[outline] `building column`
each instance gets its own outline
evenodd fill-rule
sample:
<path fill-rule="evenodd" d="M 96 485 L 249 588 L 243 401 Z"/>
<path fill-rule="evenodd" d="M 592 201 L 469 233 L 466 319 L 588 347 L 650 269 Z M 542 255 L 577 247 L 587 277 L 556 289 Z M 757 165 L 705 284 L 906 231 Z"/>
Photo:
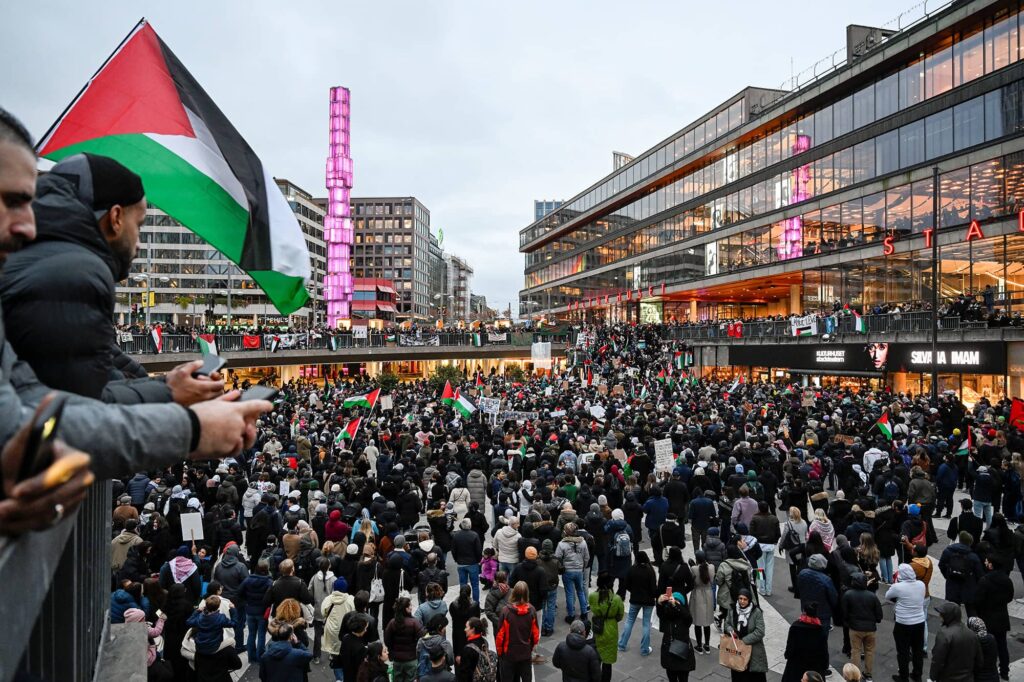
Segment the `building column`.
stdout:
<path fill-rule="evenodd" d="M 790 285 L 790 297 L 789 310 L 790 314 L 802 314 L 803 312 L 802 308 L 801 289 L 801 285 Z"/>
<path fill-rule="evenodd" d="M 689 319 L 691 323 L 697 321 L 698 309 L 697 300 L 691 300 L 689 308 Z"/>

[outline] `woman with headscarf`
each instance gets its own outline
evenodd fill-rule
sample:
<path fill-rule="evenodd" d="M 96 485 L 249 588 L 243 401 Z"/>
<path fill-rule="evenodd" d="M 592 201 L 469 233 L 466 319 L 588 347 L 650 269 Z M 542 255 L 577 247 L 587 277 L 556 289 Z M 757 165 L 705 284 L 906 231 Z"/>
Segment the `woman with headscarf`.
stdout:
<path fill-rule="evenodd" d="M 452 505 L 458 520 L 461 520 L 468 513 L 471 496 L 468 488 L 466 487 L 463 479 L 459 477 L 451 491 L 447 502 Z"/>
<path fill-rule="evenodd" d="M 824 510 L 819 508 L 814 510 L 814 519 L 808 529 L 808 534 L 817 533 L 825 547 L 826 555 L 832 551 L 835 540 L 836 532 L 831 522 L 828 518 Z"/>
<path fill-rule="evenodd" d="M 737 598 L 723 623 L 723 633 L 734 636 L 752 648 L 750 659 L 746 671 L 731 671 L 732 682 L 765 682 L 768 665 L 764 639 L 766 630 L 763 613 L 753 601 L 751 591 L 745 588 L 739 591 Z"/>
<path fill-rule="evenodd" d="M 198 603 L 202 595 L 202 579 L 196 563 L 188 545 L 183 545 L 178 548 L 175 557 L 162 566 L 160 572 L 160 584 L 164 589 L 169 590 L 173 584 L 182 584 L 186 587 L 193 604 Z"/>
<path fill-rule="evenodd" d="M 690 644 L 689 629 L 692 619 L 685 596 L 678 592 L 669 595 L 663 594 L 658 597 L 656 610 L 659 617 L 661 631 L 663 635 L 660 651 L 660 662 L 669 682 L 687 682 L 689 673 L 696 668 L 696 648 Z"/>
<path fill-rule="evenodd" d="M 974 682 L 999 682 L 999 677 L 997 669 L 998 663 L 998 652 L 995 638 L 987 630 L 986 623 L 979 617 L 969 617 L 967 623 L 968 628 L 976 634 L 979 640 L 983 657 L 983 664 L 980 670 L 974 670 Z"/>
<path fill-rule="evenodd" d="M 604 536 L 608 539 L 606 548 L 607 558 L 607 572 L 610 577 L 619 581 L 617 595 L 624 600 L 627 587 L 626 583 L 632 563 L 632 555 L 633 537 L 631 529 L 625 520 L 623 510 L 614 508 L 611 513 L 611 520 L 607 521 L 603 528 Z"/>

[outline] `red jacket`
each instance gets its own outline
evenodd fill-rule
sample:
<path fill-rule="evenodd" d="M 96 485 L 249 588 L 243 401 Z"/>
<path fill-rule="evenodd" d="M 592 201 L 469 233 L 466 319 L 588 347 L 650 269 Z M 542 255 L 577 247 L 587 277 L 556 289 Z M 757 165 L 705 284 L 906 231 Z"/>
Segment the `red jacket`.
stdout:
<path fill-rule="evenodd" d="M 497 655 L 511 662 L 529 661 L 532 656 L 533 649 L 539 642 L 540 633 L 537 624 L 536 611 L 532 605 L 528 604 L 510 605 L 503 611 L 501 623 L 495 637 Z"/>

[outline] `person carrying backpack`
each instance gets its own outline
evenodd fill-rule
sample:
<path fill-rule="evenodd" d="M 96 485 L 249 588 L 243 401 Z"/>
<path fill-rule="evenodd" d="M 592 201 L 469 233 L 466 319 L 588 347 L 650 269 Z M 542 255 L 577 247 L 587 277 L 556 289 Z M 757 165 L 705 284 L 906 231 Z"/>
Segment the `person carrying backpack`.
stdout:
<path fill-rule="evenodd" d="M 975 595 L 978 582 L 984 572 L 979 556 L 971 549 L 975 539 L 965 531 L 961 531 L 958 537 L 958 541 L 945 548 L 939 560 L 939 571 L 946 580 L 946 600 L 966 607 L 969 614 L 974 614 Z"/>
<path fill-rule="evenodd" d="M 467 641 L 465 646 L 461 648 L 455 669 L 456 682 L 496 682 L 498 662 L 496 653 L 488 648 L 486 635 L 488 630 L 487 621 L 476 617 L 467 619 L 466 628 Z"/>
<path fill-rule="evenodd" d="M 603 531 L 608 540 L 608 568 L 607 573 L 611 579 L 620 581 L 617 592 L 620 599 L 624 599 L 626 594 L 628 574 L 632 565 L 632 531 L 624 519 L 624 514 L 621 509 L 613 509 L 611 520 L 605 523 Z"/>
<path fill-rule="evenodd" d="M 730 612 L 740 591 L 744 589 L 750 590 L 752 594 L 756 592 L 752 588 L 751 565 L 744 557 L 738 546 L 730 545 L 727 550 L 727 559 L 720 564 L 715 574 L 715 581 L 718 587 L 717 592 L 717 604 L 720 610 L 720 616 L 715 619 L 720 621 L 722 616 Z"/>

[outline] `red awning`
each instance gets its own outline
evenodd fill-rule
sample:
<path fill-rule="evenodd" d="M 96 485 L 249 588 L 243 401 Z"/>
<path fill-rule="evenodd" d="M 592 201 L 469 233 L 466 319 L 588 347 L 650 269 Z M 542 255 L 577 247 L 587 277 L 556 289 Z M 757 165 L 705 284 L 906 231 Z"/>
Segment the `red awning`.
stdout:
<path fill-rule="evenodd" d="M 377 289 L 382 292 L 392 294 L 396 294 L 395 289 L 389 286 L 383 285 L 377 285 Z"/>
<path fill-rule="evenodd" d="M 377 303 L 377 309 L 381 311 L 387 312 L 391 312 L 393 313 L 397 311 L 394 305 L 390 303 Z"/>

